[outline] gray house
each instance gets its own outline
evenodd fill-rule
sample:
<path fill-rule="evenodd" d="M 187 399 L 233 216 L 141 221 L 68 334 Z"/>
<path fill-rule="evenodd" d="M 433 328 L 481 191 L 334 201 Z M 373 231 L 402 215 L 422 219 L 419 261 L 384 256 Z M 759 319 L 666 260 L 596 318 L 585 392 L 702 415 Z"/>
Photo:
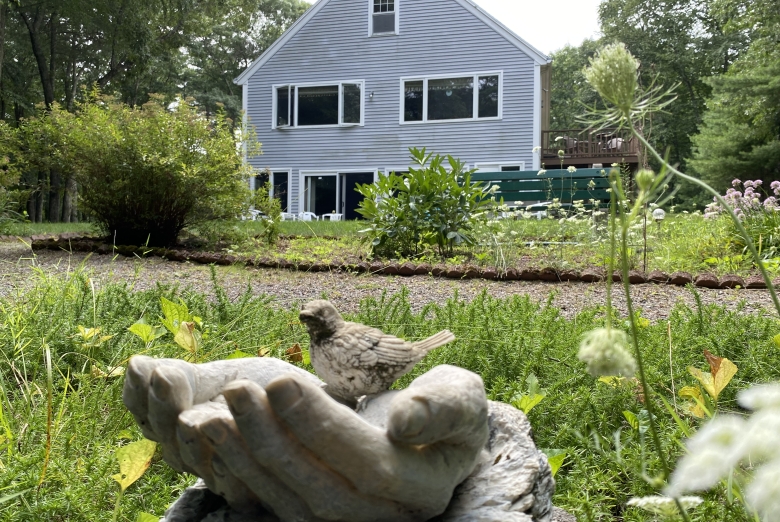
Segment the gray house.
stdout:
<path fill-rule="evenodd" d="M 540 144 L 543 114 L 543 80 L 550 60 L 469 0 L 319 0 L 234 81 L 243 87 L 244 116 L 262 144 L 263 155 L 248 159 L 257 170 L 269 169 L 275 197 L 281 198 L 283 208 L 288 212 L 343 213 L 346 219 L 355 218 L 359 195 L 354 191 L 355 184 L 371 182 L 381 173 L 408 169 L 410 147 L 422 147 L 439 154 L 450 154 L 483 171 L 539 169 L 539 156 L 531 151 Z"/>

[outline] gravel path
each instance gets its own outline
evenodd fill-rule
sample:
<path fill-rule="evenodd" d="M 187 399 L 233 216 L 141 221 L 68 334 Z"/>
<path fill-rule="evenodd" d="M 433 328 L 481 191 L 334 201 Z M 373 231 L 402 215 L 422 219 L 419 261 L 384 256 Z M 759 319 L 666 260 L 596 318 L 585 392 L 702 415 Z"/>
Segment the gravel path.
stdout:
<path fill-rule="evenodd" d="M 416 309 L 430 302 L 443 302 L 457 293 L 462 299 L 471 299 L 484 290 L 496 298 L 527 294 L 537 301 L 545 301 L 551 292 L 555 292 L 553 303 L 569 317 L 586 307 L 605 304 L 606 287 L 604 283 L 588 283 L 576 282 L 554 283 L 518 281 L 456 280 L 419 276 L 415 277 L 356 275 L 335 272 L 305 273 L 283 270 L 219 266 L 218 271 L 220 281 L 231 298 L 238 296 L 250 285 L 254 294 L 272 295 L 280 306 L 287 307 L 296 303 L 325 296 L 333 301 L 340 310 L 354 311 L 361 299 L 370 296 L 379 297 L 383 291 L 396 292 L 405 286 Z M 38 267 L 49 273 L 66 274 L 82 264 L 93 273 L 93 279 L 98 283 L 110 281 L 127 281 L 137 290 L 152 288 L 157 283 L 179 284 L 207 294 L 212 294 L 209 268 L 202 265 L 166 261 L 159 258 L 139 259 L 92 254 L 58 252 L 45 250 L 33 252 L 20 243 L 0 243 L 0 296 L 10 295 L 28 285 L 35 276 L 32 267 Z M 690 290 L 672 285 L 643 284 L 631 286 L 635 307 L 641 309 L 643 317 L 653 320 L 664 319 L 679 300 L 692 305 L 694 300 Z M 699 292 L 705 303 L 717 303 L 736 309 L 743 300 L 745 313 L 768 313 L 773 309 L 769 293 L 764 290 L 714 290 L 701 288 Z M 615 285 L 613 304 L 625 315 L 625 298 L 620 285 Z"/>

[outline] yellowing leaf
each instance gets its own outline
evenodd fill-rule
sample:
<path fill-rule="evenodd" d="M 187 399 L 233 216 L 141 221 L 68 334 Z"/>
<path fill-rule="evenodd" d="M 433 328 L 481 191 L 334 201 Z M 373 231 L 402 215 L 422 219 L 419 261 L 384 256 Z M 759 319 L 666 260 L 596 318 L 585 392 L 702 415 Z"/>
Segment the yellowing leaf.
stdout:
<path fill-rule="evenodd" d="M 707 393 L 716 401 L 721 391 L 725 388 L 736 373 L 738 369 L 736 365 L 726 358 L 715 356 L 705 349 L 704 354 L 710 366 L 710 375 L 696 368 L 689 367 L 689 373 L 700 382 Z"/>
<path fill-rule="evenodd" d="M 626 410 L 622 412 L 624 417 L 627 421 L 630 426 L 633 430 L 639 430 L 639 420 L 635 414 L 630 411 Z"/>
<path fill-rule="evenodd" d="M 135 522 L 159 522 L 160 518 L 150 514 L 142 512 L 138 514 Z"/>
<path fill-rule="evenodd" d="M 522 411 L 527 414 L 537 405 L 544 399 L 545 395 L 539 394 L 535 394 L 533 395 L 522 395 L 517 399 L 512 402 L 514 406 Z"/>
<path fill-rule="evenodd" d="M 116 450 L 115 454 L 120 466 L 120 474 L 111 475 L 113 479 L 119 483 L 122 492 L 139 479 L 150 465 L 153 456 L 156 449 L 156 442 L 145 439 L 131 443 Z"/>
<path fill-rule="evenodd" d="M 772 339 L 772 340 L 776 347 L 780 348 L 780 334 L 776 334 Z"/>
<path fill-rule="evenodd" d="M 257 355 L 259 357 L 265 357 L 269 355 L 270 353 L 270 349 L 262 347 L 264 348 L 258 348 Z"/>
<path fill-rule="evenodd" d="M 194 335 L 194 323 L 185 321 L 179 324 L 179 329 L 174 337 L 174 341 L 183 348 L 193 354 L 197 353 L 197 341 Z"/>
<path fill-rule="evenodd" d="M 612 376 L 599 377 L 598 381 L 606 384 L 613 387 L 617 387 L 622 384 L 626 381 L 626 377 Z"/>
<path fill-rule="evenodd" d="M 693 386 L 686 386 L 679 390 L 678 394 L 682 398 L 691 400 L 685 404 L 684 411 L 698 418 L 705 418 L 707 414 L 704 408 L 705 403 L 700 388 Z"/>
<path fill-rule="evenodd" d="M 226 357 L 225 356 L 225 360 L 237 359 L 244 358 L 248 358 L 253 357 L 253 355 L 242 351 L 240 350 L 235 350 L 235 351 Z"/>

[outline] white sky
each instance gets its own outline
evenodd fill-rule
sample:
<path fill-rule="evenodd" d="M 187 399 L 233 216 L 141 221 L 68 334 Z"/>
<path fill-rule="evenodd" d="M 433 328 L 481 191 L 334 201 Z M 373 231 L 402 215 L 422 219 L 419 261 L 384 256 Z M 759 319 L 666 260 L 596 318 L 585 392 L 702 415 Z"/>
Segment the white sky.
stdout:
<path fill-rule="evenodd" d="M 598 36 L 599 27 L 598 20 L 598 8 L 600 0 L 473 0 L 482 8 L 540 51 L 546 54 L 559 49 L 568 44 L 577 46 L 586 38 Z M 315 0 L 305 0 L 311 3 Z"/>

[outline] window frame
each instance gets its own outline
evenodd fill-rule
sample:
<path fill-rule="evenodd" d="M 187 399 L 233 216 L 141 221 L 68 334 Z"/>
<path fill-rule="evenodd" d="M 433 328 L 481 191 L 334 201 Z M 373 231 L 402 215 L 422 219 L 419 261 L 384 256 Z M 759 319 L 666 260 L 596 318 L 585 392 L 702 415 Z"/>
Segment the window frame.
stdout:
<path fill-rule="evenodd" d="M 459 122 L 484 121 L 495 121 L 503 119 L 503 70 L 471 73 L 461 73 L 400 77 L 400 89 L 399 124 L 404 125 L 437 124 Z M 433 80 L 457 78 L 464 78 L 473 77 L 473 99 L 472 118 L 466 118 L 434 120 L 428 120 L 428 81 Z M 479 77 L 498 76 L 498 116 L 479 117 L 479 91 L 478 87 Z M 405 103 L 405 85 L 406 81 L 423 81 L 423 119 L 419 121 L 404 121 Z"/>
<path fill-rule="evenodd" d="M 401 0 L 394 0 L 394 11 L 392 11 L 395 15 L 395 27 L 394 31 L 373 34 L 373 19 L 374 11 L 373 13 L 374 0 L 367 0 L 368 4 L 368 37 L 377 37 L 394 36 L 400 34 L 399 27 L 399 20 L 400 4 Z"/>
<path fill-rule="evenodd" d="M 365 80 L 344 80 L 346 81 L 290 83 L 272 84 L 272 129 L 296 129 L 352 127 L 363 127 L 365 124 Z M 338 123 L 334 124 L 298 126 L 298 115 L 299 107 L 298 92 L 299 88 L 316 87 L 324 87 L 338 85 Z M 344 123 L 344 85 L 360 85 L 360 123 Z M 277 125 L 279 108 L 278 103 L 278 89 L 286 87 L 289 88 L 292 95 L 289 99 L 294 101 L 294 110 L 291 119 L 293 123 L 286 125 Z"/>
<path fill-rule="evenodd" d="M 525 161 L 504 161 L 500 162 L 488 162 L 476 163 L 474 168 L 477 169 L 477 172 L 483 171 L 484 172 L 518 172 L 516 171 L 502 171 L 501 169 L 505 167 L 514 167 L 518 166 L 520 171 L 525 171 Z M 496 166 L 500 169 L 497 171 L 491 171 L 487 170 L 487 167 L 492 167 Z"/>

